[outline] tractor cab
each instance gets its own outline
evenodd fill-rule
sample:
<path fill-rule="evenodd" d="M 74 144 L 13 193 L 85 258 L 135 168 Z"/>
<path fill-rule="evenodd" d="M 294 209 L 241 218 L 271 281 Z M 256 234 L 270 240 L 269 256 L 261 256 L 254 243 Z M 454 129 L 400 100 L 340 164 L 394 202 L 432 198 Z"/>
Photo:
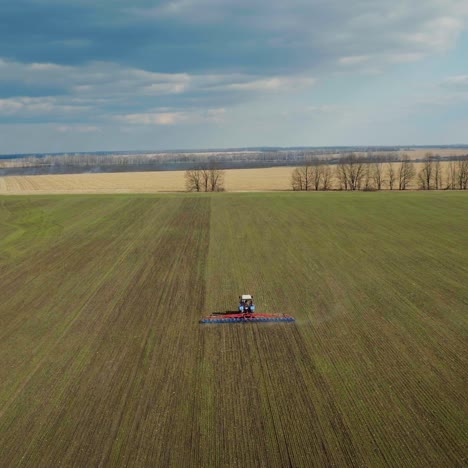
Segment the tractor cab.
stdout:
<path fill-rule="evenodd" d="M 244 294 L 244 295 L 239 296 L 239 306 L 238 308 L 240 313 L 245 314 L 250 314 L 255 312 L 255 306 L 253 300 L 253 296 L 248 294 Z"/>

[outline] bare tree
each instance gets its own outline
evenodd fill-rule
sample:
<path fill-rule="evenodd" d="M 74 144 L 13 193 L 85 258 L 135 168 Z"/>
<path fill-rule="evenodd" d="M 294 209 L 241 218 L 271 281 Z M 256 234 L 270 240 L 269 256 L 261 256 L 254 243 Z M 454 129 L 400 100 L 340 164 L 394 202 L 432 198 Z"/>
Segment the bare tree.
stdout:
<path fill-rule="evenodd" d="M 318 160 L 319 159 L 314 159 L 311 163 L 311 175 L 312 183 L 314 190 L 318 191 L 319 190 L 323 175 L 323 168 L 322 161 Z"/>
<path fill-rule="evenodd" d="M 209 170 L 209 188 L 211 192 L 216 192 L 225 190 L 224 189 L 224 171 L 220 169 L 213 165 L 212 165 L 210 169 Z"/>
<path fill-rule="evenodd" d="M 209 184 L 210 178 L 210 173 L 208 168 L 207 165 L 203 165 L 200 170 L 201 175 L 202 191 L 207 192 L 209 191 L 210 183 Z"/>
<path fill-rule="evenodd" d="M 389 162 L 387 166 L 388 184 L 390 190 L 393 190 L 396 179 L 396 174 L 394 164 L 395 163 Z"/>
<path fill-rule="evenodd" d="M 323 190 L 331 190 L 332 172 L 327 160 L 321 159 L 313 159 L 307 158 L 305 161 L 305 165 L 294 169 L 291 176 L 291 183 L 292 189 L 296 191 Z"/>
<path fill-rule="evenodd" d="M 363 182 L 364 180 L 363 190 L 367 191 L 371 191 L 374 190 L 373 179 L 371 169 L 371 165 L 368 161 L 364 164 L 363 175 Z"/>
<path fill-rule="evenodd" d="M 321 189 L 325 191 L 330 190 L 331 186 L 331 181 L 332 173 L 331 169 L 329 165 L 325 165 L 323 166 L 322 175 L 322 185 Z"/>
<path fill-rule="evenodd" d="M 457 163 L 453 161 L 450 161 L 447 166 L 446 176 L 446 180 L 447 180 L 445 188 L 449 190 L 455 190 L 457 187 Z"/>
<path fill-rule="evenodd" d="M 440 160 L 441 159 L 437 158 L 434 164 L 434 186 L 436 190 L 438 190 L 442 188 L 443 179 L 442 178 L 442 170 Z"/>
<path fill-rule="evenodd" d="M 202 174 L 200 169 L 190 169 L 185 172 L 185 180 L 186 190 L 189 191 L 194 191 L 198 192 L 202 191 Z"/>
<path fill-rule="evenodd" d="M 347 162 L 350 185 L 351 190 L 358 190 L 361 188 L 361 184 L 362 180 L 365 175 L 364 171 L 366 166 L 363 158 L 354 155 L 349 157 Z"/>
<path fill-rule="evenodd" d="M 206 192 L 215 192 L 224 190 L 224 171 L 218 168 L 214 165 L 210 163 L 209 167 L 205 166 L 194 169 L 186 170 L 185 175 L 186 187 L 187 191 Z"/>
<path fill-rule="evenodd" d="M 335 172 L 336 174 L 336 178 L 338 182 L 338 189 L 341 190 L 348 190 L 348 186 L 347 173 L 345 168 L 344 159 L 342 158 L 341 157 L 336 166 Z"/>
<path fill-rule="evenodd" d="M 465 160 L 459 160 L 457 163 L 457 176 L 458 188 L 461 190 L 466 190 L 468 186 L 468 159 L 463 159 Z"/>
<path fill-rule="evenodd" d="M 361 187 L 362 181 L 365 175 L 365 158 L 352 153 L 344 157 L 340 158 L 337 168 L 337 175 L 341 185 L 344 186 L 344 190 L 359 190 Z"/>
<path fill-rule="evenodd" d="M 423 165 L 418 175 L 419 185 L 421 189 L 428 190 L 432 188 L 433 177 L 434 165 L 434 159 L 432 153 L 426 153 L 423 163 Z"/>
<path fill-rule="evenodd" d="M 409 184 L 415 175 L 415 171 L 414 164 L 405 153 L 401 159 L 400 166 L 399 164 L 398 172 L 399 190 L 406 190 Z"/>
<path fill-rule="evenodd" d="M 371 171 L 371 176 L 373 180 L 375 188 L 378 190 L 382 190 L 383 178 L 383 165 L 381 161 L 377 161 L 372 164 Z"/>
<path fill-rule="evenodd" d="M 300 191 L 304 190 L 303 185 L 303 181 L 301 173 L 300 168 L 295 168 L 292 173 L 291 178 L 291 185 L 293 190 L 296 191 Z"/>
<path fill-rule="evenodd" d="M 307 159 L 305 162 L 304 166 L 298 167 L 294 169 L 292 174 L 291 183 L 293 190 L 300 191 L 307 191 L 312 189 L 313 185 L 313 173 L 311 161 Z"/>

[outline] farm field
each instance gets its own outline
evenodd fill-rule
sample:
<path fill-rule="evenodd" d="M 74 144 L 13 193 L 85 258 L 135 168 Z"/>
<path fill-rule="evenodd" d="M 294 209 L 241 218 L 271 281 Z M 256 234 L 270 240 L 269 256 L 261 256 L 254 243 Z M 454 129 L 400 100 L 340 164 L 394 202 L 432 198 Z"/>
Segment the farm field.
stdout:
<path fill-rule="evenodd" d="M 15 176 L 0 177 L 0 195 L 29 194 L 101 194 L 132 193 L 182 192 L 186 190 L 184 175 L 185 171 L 161 171 L 159 172 L 132 172 L 52 175 Z M 230 169 L 225 171 L 225 189 L 230 192 L 263 191 L 291 191 L 291 177 L 294 167 L 275 167 L 273 168 L 245 169 Z M 416 189 L 418 185 L 416 176 L 407 188 Z M 444 178 L 447 168 L 447 162 L 441 163 Z M 337 183 L 334 176 L 331 181 L 332 187 L 337 188 Z M 416 163 L 415 167 L 418 172 L 422 166 L 422 163 Z M 383 177 L 386 178 L 386 169 Z M 387 188 L 386 182 L 383 188 Z M 395 168 L 399 164 L 394 164 Z"/>
<path fill-rule="evenodd" d="M 90 194 L 107 193 L 145 193 L 168 192 L 182 192 L 186 190 L 185 186 L 184 171 L 162 171 L 160 172 L 138 172 L 116 173 L 25 176 L 16 176 L 0 177 L 0 194 L 79 194 L 86 193 Z M 287 167 L 278 167 L 280 168 L 226 170 L 226 185 L 228 190 L 237 191 L 286 190 L 290 189 L 290 181 L 293 168 Z"/>
<path fill-rule="evenodd" d="M 463 466 L 467 461 L 468 405 L 466 394 L 468 311 L 468 196 L 463 192 L 387 193 L 313 193 L 19 196 L 0 197 L 0 466 L 346 466 Z M 200 317 L 233 308 L 240 293 L 253 293 L 259 312 L 290 313 L 298 320 L 292 323 L 198 325 Z"/>

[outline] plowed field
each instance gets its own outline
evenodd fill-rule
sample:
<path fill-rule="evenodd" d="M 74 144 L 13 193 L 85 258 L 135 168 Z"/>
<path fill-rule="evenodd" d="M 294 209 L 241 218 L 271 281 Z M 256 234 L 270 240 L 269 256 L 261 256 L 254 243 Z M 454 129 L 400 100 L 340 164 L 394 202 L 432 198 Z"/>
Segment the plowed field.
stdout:
<path fill-rule="evenodd" d="M 468 408 L 466 393 L 468 310 L 468 199 L 465 193 L 379 193 L 267 194 L 65 196 L 0 197 L 0 466 L 463 466 L 467 462 Z M 296 323 L 198 325 L 201 316 L 234 308 L 239 293 L 254 293 L 259 312 L 288 312 L 296 317 Z"/>

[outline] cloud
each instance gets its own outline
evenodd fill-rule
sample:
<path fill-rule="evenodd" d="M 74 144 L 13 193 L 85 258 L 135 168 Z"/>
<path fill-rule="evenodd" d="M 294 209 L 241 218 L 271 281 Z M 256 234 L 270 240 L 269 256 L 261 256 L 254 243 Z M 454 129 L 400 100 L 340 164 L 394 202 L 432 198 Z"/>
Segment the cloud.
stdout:
<path fill-rule="evenodd" d="M 151 113 L 129 114 L 122 116 L 120 116 L 117 118 L 130 124 L 145 125 L 173 125 L 187 119 L 187 114 L 180 112 L 163 112 L 159 113 Z"/>
<path fill-rule="evenodd" d="M 432 81 L 424 85 L 422 82 L 418 91 L 414 92 L 410 98 L 402 101 L 399 107 L 412 114 L 420 112 L 424 112 L 424 117 L 429 118 L 432 116 L 440 116 L 444 115 L 444 120 L 455 120 L 468 117 L 467 107 L 468 99 L 468 75 L 457 75 L 455 76 L 450 76 L 438 81 Z"/>
<path fill-rule="evenodd" d="M 411 0 L 288 0 L 164 0 L 156 2 L 134 0 L 129 8 L 127 1 L 99 2 L 99 9 L 90 1 L 59 2 L 55 0 L 18 0 L 0 5 L 0 16 L 9 27 L 0 30 L 3 55 L 24 62 L 44 62 L 81 65 L 87 62 L 118 62 L 125 67 L 164 72 L 197 74 L 241 72 L 250 75 L 281 76 L 311 70 L 314 77 L 325 65 L 353 63 L 353 57 L 397 56 L 404 54 L 424 56 L 444 52 L 454 45 L 467 23 L 468 7 L 466 0 L 426 0 L 422 2 Z M 37 24 L 37 17 L 41 17 L 41 24 Z"/>
<path fill-rule="evenodd" d="M 103 116 L 122 115 L 123 109 L 131 122 L 146 124 L 172 125 L 187 119 L 182 109 L 193 106 L 195 101 L 201 112 L 209 113 L 215 102 L 215 108 L 224 108 L 227 103 L 235 101 L 239 102 L 266 93 L 286 93 L 307 88 L 317 83 L 315 78 L 304 76 L 280 76 L 264 77 L 238 73 L 230 74 L 209 74 L 163 73 L 125 67 L 116 63 L 94 62 L 81 66 L 64 66 L 52 63 L 23 63 L 0 59 L 0 83 L 12 83 L 16 85 L 33 86 L 37 89 L 44 87 L 52 87 L 60 92 L 55 96 L 44 96 L 34 97 L 16 96 L 0 100 L 0 116 L 10 115 L 21 118 L 56 116 L 60 114 L 87 113 L 93 120 L 104 118 Z M 155 107 L 159 109 L 165 105 L 171 108 L 171 113 L 158 112 L 154 115 L 150 110 Z M 212 120 L 205 116 L 206 121 Z"/>
<path fill-rule="evenodd" d="M 215 123 L 220 123 L 224 122 L 225 117 L 226 113 L 226 109 L 222 108 L 217 108 L 219 109 L 208 109 L 205 113 L 205 115 L 201 118 L 204 120 Z"/>
<path fill-rule="evenodd" d="M 370 60 L 370 56 L 366 55 L 357 55 L 359 56 L 354 56 L 340 57 L 338 61 L 339 65 L 358 65 L 366 62 Z"/>
<path fill-rule="evenodd" d="M 458 91 L 468 91 L 468 75 L 458 75 L 456 76 L 448 77 L 441 83 L 443 87 Z"/>
<path fill-rule="evenodd" d="M 277 138 L 282 134 L 294 135 L 295 127 L 286 132 L 281 119 L 273 130 L 270 126 L 275 117 L 287 112 L 314 121 L 325 120 L 333 111 L 332 103 L 349 105 L 350 115 L 371 102 L 379 102 L 386 108 L 390 99 L 409 101 L 419 95 L 422 102 L 432 91 L 436 100 L 454 105 L 466 96 L 465 70 L 458 68 L 460 75 L 441 80 L 442 70 L 436 70 L 437 60 L 432 61 L 434 77 L 410 64 L 439 57 L 441 61 L 458 60 L 463 64 L 466 44 L 458 39 L 467 32 L 468 2 L 464 0 L 372 0 L 146 0 L 105 0 L 97 3 L 90 0 L 16 0 L 0 3 L 2 57 L 0 61 L 0 124 L 49 124 L 55 135 L 59 126 L 66 127 L 64 138 L 71 134 L 73 126 L 105 128 L 127 126 L 135 132 L 161 133 L 169 142 L 183 125 L 185 134 L 199 130 L 198 123 L 212 129 L 213 123 L 224 122 L 220 127 L 228 127 L 237 117 L 239 124 L 231 133 L 242 140 L 255 132 L 252 122 L 268 137 Z M 405 79 L 389 87 L 383 83 L 394 78 L 392 68 L 406 67 Z M 445 53 L 458 45 L 459 49 L 449 56 Z M 210 141 L 213 132 L 207 130 L 204 137 Z M 104 131 L 95 135 L 95 141 L 106 135 Z M 296 110 L 310 106 L 309 114 Z M 201 134 L 193 137 L 193 142 L 203 139 Z M 247 119 L 254 113 L 258 117 L 255 121 Z M 327 120 L 338 118 L 339 110 Z M 458 117 L 464 112 L 457 108 Z"/>
<path fill-rule="evenodd" d="M 51 71 L 55 73 L 65 71 L 69 68 L 52 63 L 33 63 L 29 65 L 29 69 L 33 71 Z M 5 66 L 8 64 L 6 61 L 2 61 L 2 65 Z"/>
<path fill-rule="evenodd" d="M 65 113 L 70 114 L 75 114 L 83 112 L 89 109 L 89 107 L 82 105 L 75 105 L 71 102 L 66 104 L 59 99 L 54 97 L 41 97 L 37 98 L 33 97 L 19 97 L 15 98 L 0 99 L 0 116 L 11 115 L 22 115 L 27 117 L 33 115 L 40 115 L 61 114 Z"/>
<path fill-rule="evenodd" d="M 136 91 L 154 95 L 175 94 L 182 92 L 187 88 L 190 82 L 190 76 L 186 73 L 156 73 L 141 69 L 125 67 L 113 62 L 92 62 L 82 66 L 64 66 L 53 63 L 25 63 L 0 59 L 0 83 L 10 81 L 21 82 L 38 86 L 44 85 L 53 86 L 67 90 L 102 96 L 107 94 Z"/>
<path fill-rule="evenodd" d="M 92 133 L 101 132 L 101 129 L 99 127 L 90 125 L 60 125 L 56 127 L 56 130 L 61 133 Z"/>
<path fill-rule="evenodd" d="M 416 51 L 410 51 L 410 53 L 421 53 L 422 51 L 431 52 L 443 52 L 454 46 L 455 42 L 465 26 L 465 22 L 463 18 L 452 16 L 441 16 L 433 19 L 422 24 L 420 28 L 414 32 L 402 32 L 402 41 L 410 47 L 414 47 Z"/>
<path fill-rule="evenodd" d="M 386 62 L 399 64 L 397 63 L 407 63 L 416 62 L 426 57 L 426 54 L 420 53 L 399 53 L 397 54 L 390 54 L 383 57 Z"/>
<path fill-rule="evenodd" d="M 193 109 L 182 111 L 173 111 L 169 112 L 164 109 L 154 112 L 130 114 L 115 116 L 116 120 L 129 124 L 136 125 L 145 125 L 170 126 L 182 123 L 188 123 L 190 124 L 208 122 L 219 123 L 224 121 L 225 109 L 221 108 L 219 109 L 209 109 L 202 111 Z"/>
<path fill-rule="evenodd" d="M 367 0 L 330 0 L 326 2 L 319 0 L 291 0 L 287 2 L 276 0 L 252 2 L 248 0 L 167 0 L 155 7 L 139 7 L 132 11 L 140 20 L 150 23 L 170 20 L 173 27 L 208 28 L 216 44 L 230 45 L 237 44 L 246 57 L 253 51 L 261 49 L 272 57 L 282 58 L 290 65 L 313 69 L 314 65 L 335 61 L 341 65 L 363 63 L 372 57 L 387 56 L 391 62 L 413 61 L 429 54 L 444 52 L 453 46 L 466 25 L 468 17 L 468 3 L 464 0 L 427 0 L 421 3 L 410 0 L 375 0 L 371 2 Z M 225 34 L 212 24 L 224 18 L 229 21 L 224 23 Z M 236 40 L 226 34 L 237 32 Z M 243 49 L 248 45 L 250 52 Z M 288 54 L 288 49 L 295 52 Z M 279 63 L 273 59 L 272 63 Z"/>
<path fill-rule="evenodd" d="M 241 82 L 237 82 L 226 84 L 220 88 L 228 90 L 251 91 L 269 91 L 288 90 L 307 87 L 314 85 L 316 81 L 314 78 L 292 77 L 273 77 L 269 78 L 265 78 L 253 80 L 248 80 Z"/>
<path fill-rule="evenodd" d="M 341 113 L 347 110 L 344 106 L 335 104 L 323 104 L 321 105 L 316 105 L 308 106 L 304 108 L 304 111 L 308 113 L 320 113 L 324 114 L 333 113 Z"/>
<path fill-rule="evenodd" d="M 134 7 L 127 10 L 129 13 L 139 17 L 147 18 L 182 19 L 186 22 L 204 24 L 222 20 L 228 13 L 219 0 L 171 0 L 162 2 L 159 6 L 143 7 Z"/>
<path fill-rule="evenodd" d="M 29 84 L 33 83 L 37 86 L 46 85 L 52 85 L 72 93 L 89 96 L 97 95 L 103 97 L 111 95 L 122 94 L 157 96 L 180 94 L 192 91 L 228 90 L 241 91 L 264 91 L 297 88 L 312 86 L 316 82 L 315 78 L 300 76 L 259 76 L 235 73 L 223 74 L 201 74 L 152 72 L 142 69 L 130 68 L 111 62 L 94 62 L 81 66 L 63 66 L 51 63 L 34 63 L 30 64 L 5 60 L 0 58 L 0 82 L 14 81 Z"/>

